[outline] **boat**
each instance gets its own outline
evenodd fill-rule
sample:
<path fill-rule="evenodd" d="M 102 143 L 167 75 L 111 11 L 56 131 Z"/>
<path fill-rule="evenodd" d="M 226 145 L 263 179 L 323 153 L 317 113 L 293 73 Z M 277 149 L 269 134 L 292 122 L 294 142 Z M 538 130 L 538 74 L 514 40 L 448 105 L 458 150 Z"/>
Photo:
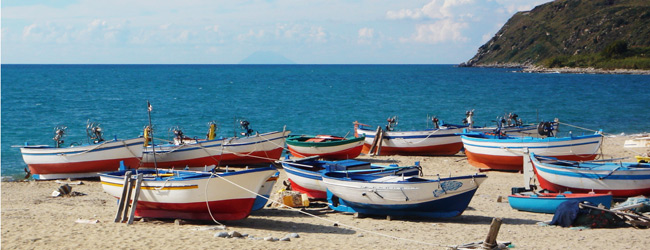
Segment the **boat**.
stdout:
<path fill-rule="evenodd" d="M 438 125 L 438 123 L 434 123 L 435 127 L 430 129 L 406 131 L 397 131 L 393 128 L 397 123 L 397 117 L 388 118 L 388 124 L 385 129 L 381 127 L 373 129 L 368 125 L 355 122 L 355 135 L 360 136 L 365 136 L 365 140 L 362 153 L 372 155 L 410 155 L 425 156 L 448 155 L 453 155 L 457 153 L 462 149 L 463 145 L 457 133 L 461 133 L 466 126 L 462 125 Z"/>
<path fill-rule="evenodd" d="M 569 191 L 560 193 L 536 192 L 528 191 L 530 192 L 523 192 L 512 194 L 508 196 L 508 201 L 511 207 L 518 210 L 540 213 L 547 213 L 554 214 L 558 206 L 565 201 L 575 201 L 579 202 L 586 201 L 597 206 L 600 204 L 609 209 L 611 207 L 612 199 L 612 194 L 582 193 L 573 193 Z"/>
<path fill-rule="evenodd" d="M 336 171 L 334 172 L 386 175 L 397 173 L 409 175 L 416 175 L 420 173 L 421 168 L 418 166 L 405 166 L 401 167 L 397 165 L 384 166 L 372 164 L 368 162 L 356 160 L 324 161 L 315 159 L 318 157 L 286 160 L 281 162 L 290 183 L 292 190 L 306 194 L 309 198 L 318 199 L 327 199 L 326 186 L 323 184 L 321 175 L 326 172 Z"/>
<path fill-rule="evenodd" d="M 283 151 L 286 137 L 289 135 L 290 131 L 278 131 L 259 134 L 252 131 L 248 126 L 248 121 L 241 121 L 242 125 L 248 132 L 242 133 L 243 137 L 215 138 L 214 131 L 211 124 L 207 139 L 188 139 L 183 135 L 182 130 L 174 129 L 174 133 L 175 137 L 172 143 L 149 145 L 146 143 L 142 153 L 142 168 L 156 168 L 168 169 L 172 168 L 205 171 L 207 166 L 247 165 L 271 163 L 279 159 Z M 151 132 L 145 131 L 145 138 Z M 144 129 L 150 131 L 149 127 Z"/>
<path fill-rule="evenodd" d="M 628 162 L 581 161 L 575 161 L 561 160 L 557 158 L 538 155 L 535 153 L 530 153 L 530 158 L 534 171 L 541 188 L 557 192 L 562 192 L 566 191 L 579 192 L 611 193 L 615 197 L 628 197 L 640 195 L 650 195 L 650 164 L 646 163 Z"/>
<path fill-rule="evenodd" d="M 143 174 L 139 197 L 134 212 L 136 217 L 199 220 L 215 220 L 219 221 L 244 219 L 250 215 L 257 196 L 256 192 L 277 170 L 272 166 L 267 167 L 219 173 L 179 170 L 146 169 L 126 170 L 101 174 L 100 179 L 104 191 L 109 194 L 119 199 L 122 193 L 126 172 L 133 171 L 137 174 Z"/>
<path fill-rule="evenodd" d="M 339 160 L 352 159 L 358 157 L 361 152 L 365 138 L 364 136 L 348 138 L 329 135 L 318 135 L 314 136 L 304 135 L 295 135 L 287 137 L 286 142 L 287 146 L 292 155 L 299 158 L 314 156 L 318 156 L 323 159 L 330 160 Z"/>
<path fill-rule="evenodd" d="M 266 180 L 266 181 L 261 187 L 258 192 L 259 197 L 258 195 L 256 198 L 253 206 L 252 211 L 256 211 L 262 209 L 267 204 L 271 194 L 273 187 L 276 183 L 279 177 L 279 172 L 277 172 L 270 177 Z"/>
<path fill-rule="evenodd" d="M 113 139 L 104 139 L 102 130 L 98 123 L 89 122 L 86 128 L 88 138 L 87 143 L 70 143 L 66 147 L 63 138 L 65 137 L 67 127 L 58 125 L 55 129 L 54 146 L 46 145 L 30 145 L 26 143 L 24 146 L 19 146 L 24 161 L 27 165 L 29 169 L 28 173 L 37 180 L 88 178 L 100 176 L 98 173 L 114 171 L 118 170 L 121 161 L 129 167 L 136 168 L 139 166 L 144 139 L 142 137 L 123 140 L 115 138 Z"/>
<path fill-rule="evenodd" d="M 512 171 L 522 171 L 523 165 L 523 155 L 528 152 L 533 152 L 539 155 L 550 156 L 565 160 L 593 160 L 597 155 L 598 150 L 602 143 L 603 137 L 600 132 L 594 134 L 575 136 L 572 134 L 566 137 L 555 137 L 551 136 L 541 137 L 518 137 L 510 136 L 499 133 L 475 133 L 469 132 L 461 134 L 461 138 L 469 164 L 479 168 Z"/>
<path fill-rule="evenodd" d="M 481 174 L 444 178 L 426 179 L 416 176 L 392 175 L 388 176 L 364 175 L 333 172 L 324 173 L 322 177 L 327 189 L 329 207 L 335 211 L 364 214 L 399 216 L 413 216 L 437 218 L 455 217 L 462 214 L 469 204 L 479 186 L 488 176 Z"/>

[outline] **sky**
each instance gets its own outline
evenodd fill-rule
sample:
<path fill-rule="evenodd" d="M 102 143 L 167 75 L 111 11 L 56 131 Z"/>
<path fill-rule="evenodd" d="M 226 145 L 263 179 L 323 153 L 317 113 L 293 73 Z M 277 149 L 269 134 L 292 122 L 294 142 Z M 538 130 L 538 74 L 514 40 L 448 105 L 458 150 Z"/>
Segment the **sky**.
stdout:
<path fill-rule="evenodd" d="M 550 0 L 285 0 L 222 1 L 218 0 L 115 0 L 107 1 L 85 0 L 1 0 L 1 63 L 79 64 L 237 64 L 247 60 L 252 55 L 273 55 L 298 64 L 456 64 L 469 60 L 503 25 L 516 12 L 529 10 Z"/>

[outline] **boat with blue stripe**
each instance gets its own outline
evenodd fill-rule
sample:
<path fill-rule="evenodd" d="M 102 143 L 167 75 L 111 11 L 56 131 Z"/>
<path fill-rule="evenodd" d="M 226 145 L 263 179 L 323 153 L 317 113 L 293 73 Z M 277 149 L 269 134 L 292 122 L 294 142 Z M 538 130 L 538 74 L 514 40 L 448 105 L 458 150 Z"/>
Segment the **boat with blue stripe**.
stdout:
<path fill-rule="evenodd" d="M 488 177 L 483 174 L 479 174 L 446 178 L 428 179 L 416 176 L 396 175 L 385 176 L 350 174 L 346 173 L 329 172 L 323 174 L 323 181 L 327 188 L 327 195 L 329 207 L 336 211 L 342 212 L 377 215 L 406 216 L 411 216 L 437 218 L 443 218 L 459 216 L 465 211 L 479 186 Z"/>

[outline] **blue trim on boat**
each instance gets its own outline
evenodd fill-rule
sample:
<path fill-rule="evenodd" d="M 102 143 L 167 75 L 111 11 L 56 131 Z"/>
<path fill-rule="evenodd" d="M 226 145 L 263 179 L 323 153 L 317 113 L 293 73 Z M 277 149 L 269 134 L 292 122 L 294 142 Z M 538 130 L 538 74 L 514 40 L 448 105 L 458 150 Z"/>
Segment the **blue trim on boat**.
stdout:
<path fill-rule="evenodd" d="M 210 178 L 213 172 L 202 172 L 179 170 L 162 170 L 146 169 L 142 170 L 138 169 L 132 169 L 130 170 L 126 170 L 107 173 L 99 175 L 109 178 L 123 178 L 123 177 L 127 171 L 131 171 L 133 176 L 141 173 L 145 175 L 144 179 L 151 181 L 164 181 L 168 180 L 172 181 L 175 180 L 177 181 L 182 180 L 195 179 Z M 272 165 L 268 167 L 256 168 L 227 172 L 216 172 L 216 174 L 222 177 L 244 174 L 248 173 L 265 171 L 274 170 L 278 170 Z M 165 176 L 161 177 L 157 176 L 154 177 L 146 175 L 152 175 L 157 173 L 162 174 L 171 173 L 175 174 L 172 176 Z M 214 178 L 220 178 L 215 176 Z"/>
<path fill-rule="evenodd" d="M 509 146 L 508 148 L 514 149 L 533 148 L 556 148 L 567 147 L 584 145 L 595 144 L 599 143 L 599 141 L 591 141 L 593 142 L 578 143 L 572 144 L 558 145 L 554 145 L 532 146 Z M 479 145 L 471 143 L 463 143 L 466 145 L 484 148 L 502 148 L 502 146 L 491 146 Z M 520 142 L 525 143 L 527 142 L 521 141 L 507 141 L 503 139 L 499 140 L 500 139 L 497 139 L 493 140 L 485 140 L 487 141 L 491 141 L 499 143 L 518 143 Z M 545 142 L 543 141 L 537 141 L 536 143 Z"/>
<path fill-rule="evenodd" d="M 169 144 L 157 145 L 155 147 L 156 154 L 169 152 L 171 151 L 178 152 L 198 150 L 207 149 L 205 148 L 222 147 L 220 146 L 228 147 L 241 146 L 257 144 L 284 138 L 287 136 L 281 136 L 261 141 L 251 142 L 247 143 L 229 144 L 218 144 L 206 146 L 186 148 L 184 149 L 177 149 L 163 150 L 162 147 L 178 147 L 182 145 Z M 141 152 L 144 154 L 152 154 L 153 152 L 144 150 L 146 151 Z M 198 143 L 202 145 L 211 141 L 203 141 Z M 196 144 L 186 144 L 192 146 Z M 151 149 L 148 146 L 147 149 Z"/>
<path fill-rule="evenodd" d="M 21 153 L 24 155 L 36 155 L 40 156 L 49 155 L 64 155 L 80 153 L 88 151 L 89 150 L 80 150 L 78 151 L 59 152 L 53 153 L 41 153 L 37 152 L 33 153 Z M 123 144 L 115 146 L 105 147 L 107 148 L 93 149 L 88 152 L 96 152 L 100 151 L 111 150 L 117 148 L 125 147 L 129 147 L 137 145 L 142 145 L 145 143 L 142 141 L 140 142 L 133 143 L 129 144 L 126 144 L 126 146 Z M 40 149 L 58 149 L 54 147 L 53 147 L 37 147 Z M 81 147 L 90 146 L 94 146 L 92 145 L 82 145 Z M 60 149 L 68 149 L 66 148 L 58 148 Z M 24 148 L 28 148 L 30 147 L 26 147 Z M 97 145 L 99 144 L 94 144 Z"/>
<path fill-rule="evenodd" d="M 603 136 L 601 134 L 585 135 L 565 137 L 549 137 L 545 138 L 527 137 L 501 137 L 497 138 L 497 136 L 487 135 L 483 133 L 469 132 L 471 133 L 459 133 L 462 139 L 473 141 L 489 142 L 504 143 L 532 143 L 551 142 L 568 141 L 585 139 L 601 137 Z"/>
<path fill-rule="evenodd" d="M 464 193 L 432 201 L 415 204 L 399 205 L 381 205 L 349 202 L 338 197 L 334 198 L 334 195 L 327 189 L 327 197 L 330 208 L 336 211 L 353 213 L 357 212 L 363 214 L 387 215 L 400 216 L 415 216 L 435 218 L 446 218 L 458 216 L 467 208 L 478 188 L 475 188 Z M 334 202 L 334 199 L 339 200 Z"/>
<path fill-rule="evenodd" d="M 570 171 L 573 170 L 580 170 L 580 167 L 569 167 L 557 166 L 557 167 L 567 171 L 562 171 L 540 166 L 536 164 L 537 171 L 545 172 L 546 173 L 564 176 L 578 178 L 599 179 L 604 178 L 608 179 L 625 180 L 643 180 L 650 179 L 650 175 L 622 175 L 614 174 L 608 175 L 609 173 L 600 174 L 588 173 L 581 173 Z M 595 171 L 615 171 L 614 173 L 622 171 L 636 171 L 633 169 L 621 169 L 615 170 L 615 168 L 609 169 L 599 169 Z M 593 171 L 593 169 L 584 168 L 587 170 Z M 646 171 L 648 169 L 640 169 Z"/>

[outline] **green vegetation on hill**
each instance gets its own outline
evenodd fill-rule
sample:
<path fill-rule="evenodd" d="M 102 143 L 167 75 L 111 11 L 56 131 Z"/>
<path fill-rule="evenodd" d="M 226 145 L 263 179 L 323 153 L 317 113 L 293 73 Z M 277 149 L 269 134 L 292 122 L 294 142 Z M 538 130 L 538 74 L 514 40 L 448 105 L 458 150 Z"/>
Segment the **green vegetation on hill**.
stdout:
<path fill-rule="evenodd" d="M 547 67 L 590 67 L 610 69 L 617 68 L 642 69 L 650 69 L 650 1 L 646 0 L 557 0 L 536 7 L 530 11 L 516 13 L 496 34 L 492 39 L 478 49 L 478 53 L 464 65 L 469 66 L 494 65 L 539 65 Z"/>

